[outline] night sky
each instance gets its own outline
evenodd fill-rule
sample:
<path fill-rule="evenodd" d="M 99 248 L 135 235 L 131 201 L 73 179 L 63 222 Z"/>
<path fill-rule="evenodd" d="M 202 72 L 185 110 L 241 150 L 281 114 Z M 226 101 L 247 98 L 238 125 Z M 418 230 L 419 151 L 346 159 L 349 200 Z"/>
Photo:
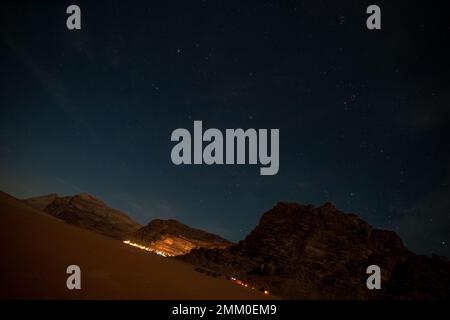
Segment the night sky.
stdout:
<path fill-rule="evenodd" d="M 329 200 L 343 211 L 356 213 L 375 227 L 396 230 L 410 249 L 419 253 L 450 255 L 450 16 L 441 2 L 387 1 L 245 1 L 143 1 L 76 1 L 1 1 L 0 9 L 0 189 L 20 198 L 56 192 L 62 195 L 88 192 L 144 224 L 155 218 L 175 218 L 189 225 L 217 233 L 234 241 L 242 239 L 257 223 L 261 215 L 281 200 L 320 205 Z M 169 154 L 175 143 L 169 140 L 175 128 L 193 129 L 193 120 L 202 120 L 205 128 L 280 128 L 280 170 L 276 176 L 260 176 L 259 165 L 174 166 Z M 71 4 L 80 5 L 82 13 L 82 31 L 69 31 L 66 27 L 66 7 Z M 382 9 L 382 30 L 369 31 L 366 27 L 366 7 L 377 3 Z"/>

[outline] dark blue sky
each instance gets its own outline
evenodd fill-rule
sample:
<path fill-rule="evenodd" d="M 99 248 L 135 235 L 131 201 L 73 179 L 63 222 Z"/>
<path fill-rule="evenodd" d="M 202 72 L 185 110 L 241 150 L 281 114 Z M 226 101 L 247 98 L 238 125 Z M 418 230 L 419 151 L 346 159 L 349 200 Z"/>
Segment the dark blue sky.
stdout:
<path fill-rule="evenodd" d="M 0 4 L 0 189 L 21 198 L 54 192 L 65 194 L 87 192 L 124 211 L 143 224 L 154 218 L 173 218 L 237 241 L 245 236 L 256 224 L 261 214 L 280 201 L 320 204 L 329 200 L 342 210 L 356 213 L 373 225 L 397 231 L 411 249 L 419 252 L 449 254 L 450 222 L 449 108 L 450 104 L 450 19 L 439 1 L 432 6 L 425 2 L 397 1 L 393 3 L 379 2 L 382 12 L 382 31 L 368 31 L 365 26 L 367 1 L 288 1 L 225 2 L 209 1 L 158 2 L 138 1 L 76 1 L 82 11 L 82 31 L 70 32 L 65 27 L 67 1 L 11 1 Z M 275 176 L 259 176 L 259 166 L 174 166 L 170 158 L 170 133 L 178 127 L 192 129 L 194 120 L 202 120 L 205 128 L 280 128 L 280 172 Z"/>

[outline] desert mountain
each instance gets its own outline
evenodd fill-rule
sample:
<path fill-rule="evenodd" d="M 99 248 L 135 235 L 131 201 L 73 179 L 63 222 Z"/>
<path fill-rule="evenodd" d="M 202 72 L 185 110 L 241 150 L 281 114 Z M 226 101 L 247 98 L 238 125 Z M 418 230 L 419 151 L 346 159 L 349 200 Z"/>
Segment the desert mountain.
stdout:
<path fill-rule="evenodd" d="M 52 193 L 47 195 L 29 198 L 28 199 L 24 199 L 23 202 L 38 210 L 43 211 L 47 206 L 58 198 L 58 196 L 56 193 Z"/>
<path fill-rule="evenodd" d="M 46 213 L 37 210 L 19 200 L 0 191 L 0 251 L 2 255 L 0 261 L 0 299 L 138 299 L 177 299 L 181 300 L 204 299 L 266 299 L 272 297 L 237 286 L 229 281 L 209 277 L 195 272 L 192 266 L 172 259 L 167 259 L 126 245 L 121 242 L 69 224 Z M 73 264 L 80 265 L 82 278 L 82 290 L 68 290 L 66 284 L 67 279 L 66 268 Z"/>
<path fill-rule="evenodd" d="M 138 230 L 141 226 L 121 211 L 111 208 L 101 201 L 90 195 L 85 193 L 81 193 L 74 196 L 59 197 L 55 194 L 32 198 L 24 199 L 23 202 L 36 209 L 43 211 L 52 215 L 71 224 L 100 233 L 107 236 L 119 239 L 123 239 L 128 235 Z"/>
<path fill-rule="evenodd" d="M 311 205 L 303 205 L 292 203 L 278 203 L 274 208 L 264 214 L 255 229 L 242 241 L 235 245 L 225 249 L 199 249 L 178 258 L 191 263 L 200 270 L 240 279 L 254 286 L 267 288 L 276 295 L 286 298 L 301 299 L 336 299 L 421 298 L 450 298 L 450 263 L 447 258 L 435 256 L 431 258 L 416 255 L 406 249 L 398 235 L 394 232 L 375 229 L 355 215 L 341 212 L 329 203 L 317 208 Z M 366 284 L 367 277 L 366 270 L 369 265 L 378 265 L 382 271 L 382 290 L 368 290 Z"/>
<path fill-rule="evenodd" d="M 192 228 L 175 220 L 171 219 L 167 220 L 155 219 L 145 226 L 133 233 L 129 238 L 130 241 L 149 248 L 155 251 L 163 253 L 168 256 L 176 256 L 185 254 L 189 252 L 193 249 L 202 248 L 212 249 L 213 248 L 224 248 L 229 247 L 232 243 L 216 235 L 197 229 Z"/>

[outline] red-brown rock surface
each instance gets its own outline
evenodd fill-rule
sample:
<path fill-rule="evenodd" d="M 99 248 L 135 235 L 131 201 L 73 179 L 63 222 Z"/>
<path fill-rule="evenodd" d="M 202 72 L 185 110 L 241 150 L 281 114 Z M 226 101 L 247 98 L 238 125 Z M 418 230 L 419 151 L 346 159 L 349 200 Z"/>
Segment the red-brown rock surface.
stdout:
<path fill-rule="evenodd" d="M 183 224 L 176 220 L 170 219 L 168 220 L 154 219 L 147 225 L 138 230 L 129 237 L 130 241 L 164 253 L 168 256 L 174 256 L 186 254 L 193 249 L 204 248 L 224 248 L 229 247 L 232 243 L 216 235 L 197 229 L 195 229 Z"/>

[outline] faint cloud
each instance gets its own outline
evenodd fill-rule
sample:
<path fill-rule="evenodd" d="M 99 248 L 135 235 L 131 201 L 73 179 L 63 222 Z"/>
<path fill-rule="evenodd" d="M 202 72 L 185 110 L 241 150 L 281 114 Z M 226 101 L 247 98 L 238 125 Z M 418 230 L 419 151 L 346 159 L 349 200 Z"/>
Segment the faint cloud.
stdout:
<path fill-rule="evenodd" d="M 83 190 L 77 186 L 65 180 L 58 177 L 57 176 L 56 181 L 59 183 L 67 187 L 68 187 L 73 190 L 77 193 L 83 193 Z"/>
<path fill-rule="evenodd" d="M 170 205 L 166 204 L 158 204 L 157 206 L 156 204 L 156 209 L 163 214 L 172 214 L 176 213 L 176 209 Z"/>
<path fill-rule="evenodd" d="M 93 141 L 97 143 L 100 141 L 100 137 L 96 133 L 92 127 L 88 122 L 82 111 L 64 94 L 66 91 L 60 80 L 53 78 L 50 74 L 45 72 L 44 69 L 39 66 L 27 52 L 18 46 L 10 39 L 2 34 L 2 38 L 9 48 L 20 58 L 23 63 L 31 72 L 35 78 L 52 98 L 56 102 L 56 106 L 72 121 L 83 126 L 90 135 Z"/>

